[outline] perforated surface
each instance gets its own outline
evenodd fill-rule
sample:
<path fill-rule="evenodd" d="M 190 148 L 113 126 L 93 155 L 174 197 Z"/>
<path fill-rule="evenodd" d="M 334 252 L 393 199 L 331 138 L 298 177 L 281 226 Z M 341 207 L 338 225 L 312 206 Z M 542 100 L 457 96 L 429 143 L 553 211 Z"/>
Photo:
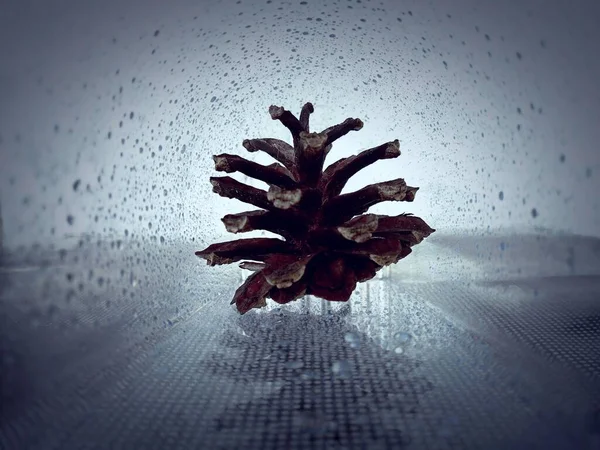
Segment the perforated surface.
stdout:
<path fill-rule="evenodd" d="M 492 285 L 446 282 L 422 284 L 403 282 L 395 273 L 391 279 L 377 279 L 360 289 L 348 305 L 326 304 L 312 298 L 278 310 L 272 308 L 239 316 L 227 306 L 228 289 L 215 299 L 216 286 L 197 287 L 209 300 L 198 309 L 144 335 L 124 307 L 119 320 L 59 336 L 46 323 L 46 336 L 38 333 L 28 348 L 41 346 L 50 357 L 21 367 L 26 378 L 9 386 L 32 390 L 3 411 L 0 447 L 10 449 L 240 449 L 379 449 L 398 448 L 465 449 L 474 448 L 561 449 L 598 448 L 597 400 L 600 396 L 598 364 L 598 279 L 531 280 Z M 32 273 L 13 273 L 4 277 L 4 300 L 25 293 Z M 189 274 L 182 266 L 182 280 Z"/>
<path fill-rule="evenodd" d="M 498 336 L 509 337 L 547 360 L 560 362 L 596 380 L 600 373 L 600 320 L 598 305 L 600 301 L 600 279 L 596 277 L 556 277 L 556 278 L 517 280 L 488 283 L 472 283 L 468 287 L 453 283 L 439 283 L 418 286 L 413 290 L 414 296 L 427 295 L 431 302 L 445 311 L 459 316 L 472 326 L 482 331 L 486 330 Z"/>

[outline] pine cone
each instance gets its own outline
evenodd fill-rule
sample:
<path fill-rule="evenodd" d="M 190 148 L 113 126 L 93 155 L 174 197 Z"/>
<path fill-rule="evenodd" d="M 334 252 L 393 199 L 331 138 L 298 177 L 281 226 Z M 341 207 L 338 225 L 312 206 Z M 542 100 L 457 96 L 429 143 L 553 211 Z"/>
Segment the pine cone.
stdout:
<path fill-rule="evenodd" d="M 324 161 L 334 141 L 353 130 L 361 130 L 362 120 L 350 118 L 319 133 L 309 132 L 309 116 L 315 110 L 310 102 L 302 107 L 299 119 L 282 107 L 270 106 L 269 112 L 273 120 L 279 120 L 292 133 L 293 147 L 282 140 L 270 138 L 244 140 L 243 145 L 249 152 L 264 151 L 279 162 L 264 166 L 232 154 L 213 155 L 216 170 L 227 173 L 238 172 L 267 183 L 269 187 L 267 192 L 226 177 L 210 177 L 214 192 L 224 197 L 237 199 L 261 209 L 226 216 L 221 219 L 230 233 L 266 230 L 282 236 L 285 240 L 273 238 L 253 238 L 213 244 L 195 254 L 206 259 L 209 265 L 227 264 L 243 260 L 239 267 L 254 271 L 236 291 L 232 300 L 241 314 L 265 306 L 267 296 L 282 305 L 309 294 L 331 301 L 348 301 L 358 282 L 369 280 L 383 267 L 397 262 L 411 253 L 411 248 L 435 231 L 421 219 L 409 214 L 394 216 L 363 214 L 373 205 L 383 201 L 413 201 L 418 188 L 407 186 L 402 178 L 369 185 L 357 191 L 340 195 L 349 178 L 377 160 L 395 158 L 400 155 L 399 141 L 395 140 L 361 152 L 357 155 L 340 159 L 323 170 Z"/>

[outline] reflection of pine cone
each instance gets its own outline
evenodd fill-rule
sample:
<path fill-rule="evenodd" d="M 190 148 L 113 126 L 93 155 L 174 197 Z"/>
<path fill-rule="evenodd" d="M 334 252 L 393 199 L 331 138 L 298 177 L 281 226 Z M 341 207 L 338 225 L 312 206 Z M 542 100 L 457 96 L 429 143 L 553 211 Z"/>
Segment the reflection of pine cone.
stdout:
<path fill-rule="evenodd" d="M 361 130 L 362 120 L 350 118 L 319 133 L 309 133 L 309 115 L 315 110 L 310 102 L 303 106 L 299 119 L 282 107 L 271 106 L 268 112 L 290 130 L 293 138 L 293 147 L 281 140 L 270 138 L 244 140 L 243 145 L 250 153 L 261 149 L 279 162 L 266 167 L 229 153 L 213 156 L 216 170 L 230 173 L 236 171 L 267 183 L 270 187 L 267 192 L 239 182 L 230 177 L 212 177 L 213 191 L 224 197 L 234 198 L 261 208 L 253 211 L 226 215 L 222 220 L 231 233 L 265 230 L 281 235 L 285 240 L 273 238 L 254 238 L 214 244 L 195 254 L 206 259 L 209 265 L 226 264 L 242 260 L 240 267 L 254 271 L 236 291 L 232 302 L 242 314 L 253 308 L 265 306 L 267 296 L 279 303 L 287 303 L 308 294 L 332 301 L 347 301 L 358 283 L 371 279 L 381 267 L 395 263 L 409 254 L 413 246 L 435 231 L 419 218 L 406 213 L 394 217 L 364 213 L 372 206 L 383 201 L 413 201 L 418 188 L 407 186 L 403 179 L 373 184 L 351 193 L 340 194 L 349 178 L 377 160 L 395 158 L 400 155 L 398 140 L 365 150 L 354 156 L 340 159 L 323 170 L 324 161 L 334 141 L 352 130 Z"/>

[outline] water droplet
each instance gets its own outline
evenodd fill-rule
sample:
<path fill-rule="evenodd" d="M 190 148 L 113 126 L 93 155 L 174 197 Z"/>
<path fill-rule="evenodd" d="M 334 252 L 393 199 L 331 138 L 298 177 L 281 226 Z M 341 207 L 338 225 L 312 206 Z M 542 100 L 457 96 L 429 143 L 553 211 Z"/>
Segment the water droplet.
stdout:
<path fill-rule="evenodd" d="M 285 367 L 289 369 L 299 369 L 303 367 L 304 365 L 302 361 L 289 361 L 285 363 L 284 366 Z"/>
<path fill-rule="evenodd" d="M 345 333 L 344 340 L 347 342 L 351 348 L 359 348 L 360 346 L 360 340 L 359 336 L 355 333 L 351 332 Z"/>
<path fill-rule="evenodd" d="M 412 338 L 412 335 L 408 333 L 404 332 L 398 332 L 393 335 L 395 341 L 399 343 L 404 344 L 408 343 Z"/>
<path fill-rule="evenodd" d="M 405 353 L 404 352 L 404 348 L 401 346 L 394 348 L 394 353 L 399 354 Z"/>
<path fill-rule="evenodd" d="M 349 362 L 344 360 L 340 360 L 342 361 L 335 361 L 332 365 L 332 372 L 339 377 L 346 378 L 350 376 L 352 370 Z"/>
<path fill-rule="evenodd" d="M 316 379 L 319 377 L 318 373 L 314 371 L 310 371 L 310 370 L 302 373 L 301 378 L 305 380 Z"/>

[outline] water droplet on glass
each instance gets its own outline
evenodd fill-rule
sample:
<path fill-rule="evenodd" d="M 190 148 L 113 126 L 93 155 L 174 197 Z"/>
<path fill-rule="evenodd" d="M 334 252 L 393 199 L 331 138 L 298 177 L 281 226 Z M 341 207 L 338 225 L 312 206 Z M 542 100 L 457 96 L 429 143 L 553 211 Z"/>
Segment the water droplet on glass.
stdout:
<path fill-rule="evenodd" d="M 285 363 L 284 366 L 285 367 L 289 369 L 299 369 L 303 367 L 304 365 L 302 361 L 289 361 Z"/>
<path fill-rule="evenodd" d="M 318 374 L 314 371 L 310 371 L 310 370 L 302 373 L 301 378 L 305 380 L 316 379 L 318 378 Z"/>
<path fill-rule="evenodd" d="M 360 346 L 360 340 L 359 336 L 355 333 L 351 332 L 349 332 L 345 334 L 344 339 L 349 345 L 352 348 L 359 348 Z"/>
<path fill-rule="evenodd" d="M 344 360 L 340 360 L 342 361 L 335 361 L 332 365 L 332 372 L 339 377 L 345 378 L 350 376 L 351 372 L 351 367 L 349 362 Z"/>
<path fill-rule="evenodd" d="M 394 340 L 399 343 L 401 344 L 405 344 L 409 342 L 412 338 L 412 335 L 408 333 L 404 332 L 398 332 L 394 334 Z"/>

